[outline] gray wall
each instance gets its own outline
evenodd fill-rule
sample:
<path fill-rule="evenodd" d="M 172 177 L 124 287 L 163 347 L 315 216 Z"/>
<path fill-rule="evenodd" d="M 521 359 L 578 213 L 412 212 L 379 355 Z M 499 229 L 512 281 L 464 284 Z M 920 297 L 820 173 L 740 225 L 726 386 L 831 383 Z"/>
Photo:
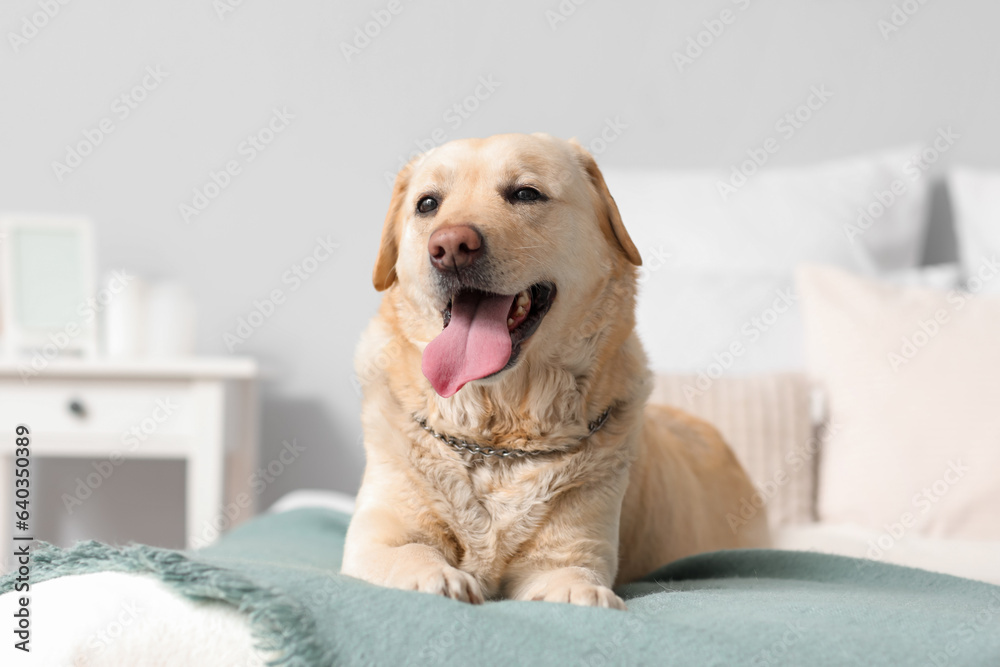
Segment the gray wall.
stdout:
<path fill-rule="evenodd" d="M 379 301 L 368 280 L 389 192 L 386 178 L 419 143 L 504 132 L 544 131 L 589 142 L 614 118 L 626 127 L 600 152 L 599 162 L 608 165 L 727 168 L 770 134 L 777 119 L 800 104 L 813 86 L 825 86 L 835 95 L 769 162 L 786 166 L 932 138 L 937 127 L 952 125 L 962 138 L 940 163 L 1000 167 L 1000 50 L 996 38 L 1000 4 L 988 0 L 906 1 L 919 10 L 886 39 L 878 25 L 894 11 L 891 0 L 717 0 L 710 2 L 560 2 L 446 3 L 439 0 L 346 2 L 245 0 L 221 19 L 210 0 L 70 2 L 15 53 L 8 34 L 38 9 L 37 0 L 8 0 L 0 11 L 5 43 L 0 48 L 0 209 L 86 212 L 98 222 L 100 266 L 127 267 L 152 278 L 178 278 L 195 292 L 199 309 L 198 351 L 229 355 L 223 337 L 269 291 L 282 287 L 289 298 L 236 352 L 258 356 L 264 367 L 262 460 L 274 458 L 283 439 L 298 438 L 308 452 L 265 492 L 264 503 L 301 486 L 356 490 L 363 462 L 359 439 L 359 400 L 351 381 L 354 342 Z M 243 168 L 206 210 L 184 223 L 178 207 L 231 159 Z M 60 183 L 51 165 L 106 116 L 116 129 Z M 334 255 L 294 292 L 281 277 L 326 234 L 340 245 Z M 725 9 L 733 20 L 693 63 L 679 71 L 673 55 Z M 251 163 L 238 148 L 247 135 L 264 127 L 276 107 L 295 117 Z M 142 81 L 146 66 L 160 67 L 168 76 L 122 120 L 114 99 Z M 370 43 L 347 60 L 341 49 L 368 20 L 390 6 L 401 9 Z M 955 252 L 947 223 L 937 221 L 928 259 L 946 259 Z M 463 117 L 451 108 L 478 91 L 481 97 Z M 935 211 L 944 219 L 948 201 L 939 187 Z M 479 84 L 481 78 L 500 83 L 491 93 Z"/>

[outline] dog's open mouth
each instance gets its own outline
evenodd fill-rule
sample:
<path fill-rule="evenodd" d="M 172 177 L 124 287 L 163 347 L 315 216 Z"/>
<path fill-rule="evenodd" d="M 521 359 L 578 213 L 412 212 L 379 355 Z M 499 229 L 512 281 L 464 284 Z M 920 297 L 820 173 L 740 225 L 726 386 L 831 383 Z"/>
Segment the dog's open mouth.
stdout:
<path fill-rule="evenodd" d="M 455 294 L 443 312 L 444 331 L 424 349 L 422 371 L 442 397 L 451 396 L 468 382 L 496 374 L 514 365 L 520 352 L 521 344 L 534 334 L 554 300 L 556 289 L 552 283 L 545 282 L 534 285 L 514 295 L 502 295 L 464 287 Z"/>

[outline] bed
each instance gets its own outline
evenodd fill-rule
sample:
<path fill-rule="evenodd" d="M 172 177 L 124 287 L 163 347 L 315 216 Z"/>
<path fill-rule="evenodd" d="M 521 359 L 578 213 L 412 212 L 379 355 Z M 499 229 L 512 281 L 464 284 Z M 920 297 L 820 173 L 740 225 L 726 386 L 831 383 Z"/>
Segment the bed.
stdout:
<path fill-rule="evenodd" d="M 301 496 L 287 499 L 279 509 L 239 527 L 208 548 L 186 553 L 138 545 L 117 548 L 86 541 L 69 549 L 45 548 L 36 553 L 31 607 L 33 612 L 32 661 L 12 653 L 3 664 L 90 665 L 370 665 L 515 664 L 800 665 L 997 664 L 1000 659 L 1000 586 L 928 571 L 808 551 L 755 550 L 708 553 L 678 561 L 618 590 L 630 608 L 625 612 L 534 602 L 492 601 L 478 607 L 416 592 L 385 589 L 337 574 L 349 514 L 336 496 L 324 503 Z M 12 618 L 14 574 L 0 579 L 0 616 Z"/>

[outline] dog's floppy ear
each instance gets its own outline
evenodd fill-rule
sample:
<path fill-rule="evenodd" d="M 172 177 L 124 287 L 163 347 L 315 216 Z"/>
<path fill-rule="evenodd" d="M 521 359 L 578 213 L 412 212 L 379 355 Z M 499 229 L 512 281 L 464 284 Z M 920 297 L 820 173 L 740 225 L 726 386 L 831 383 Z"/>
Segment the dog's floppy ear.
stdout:
<path fill-rule="evenodd" d="M 397 175 L 395 180 L 389 209 L 384 222 L 379 251 L 372 276 L 373 284 L 377 291 L 383 291 L 391 286 L 395 282 L 397 277 L 395 268 L 398 256 L 400 229 L 404 199 L 407 191 L 412 170 L 412 162 L 402 168 Z"/>
<path fill-rule="evenodd" d="M 573 138 L 569 142 L 576 148 L 577 154 L 588 176 L 596 191 L 601 203 L 598 215 L 608 221 L 612 235 L 631 263 L 636 266 L 641 266 L 642 262 L 640 254 L 625 228 L 617 206 L 609 191 L 603 176 L 594 159 L 590 153 Z"/>

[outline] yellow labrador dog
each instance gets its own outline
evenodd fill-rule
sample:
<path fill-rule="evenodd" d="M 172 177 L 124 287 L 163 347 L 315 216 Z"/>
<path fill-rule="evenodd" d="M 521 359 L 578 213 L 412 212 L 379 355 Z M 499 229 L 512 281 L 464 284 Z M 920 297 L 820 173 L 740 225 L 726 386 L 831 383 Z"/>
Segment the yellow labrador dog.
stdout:
<path fill-rule="evenodd" d="M 357 348 L 357 373 L 363 384 L 363 422 L 367 465 L 345 548 L 342 573 L 384 586 L 421 591 L 476 603 L 493 596 L 617 608 L 625 605 L 610 589 L 683 556 L 718 549 L 765 546 L 767 534 L 763 513 L 734 533 L 724 517 L 755 492 L 738 462 L 713 427 L 675 409 L 645 405 L 651 383 L 644 352 L 633 330 L 637 267 L 642 263 L 593 157 L 577 144 L 538 134 L 455 141 L 437 148 L 406 166 L 396 179 L 373 276 L 376 289 L 387 293 Z"/>

